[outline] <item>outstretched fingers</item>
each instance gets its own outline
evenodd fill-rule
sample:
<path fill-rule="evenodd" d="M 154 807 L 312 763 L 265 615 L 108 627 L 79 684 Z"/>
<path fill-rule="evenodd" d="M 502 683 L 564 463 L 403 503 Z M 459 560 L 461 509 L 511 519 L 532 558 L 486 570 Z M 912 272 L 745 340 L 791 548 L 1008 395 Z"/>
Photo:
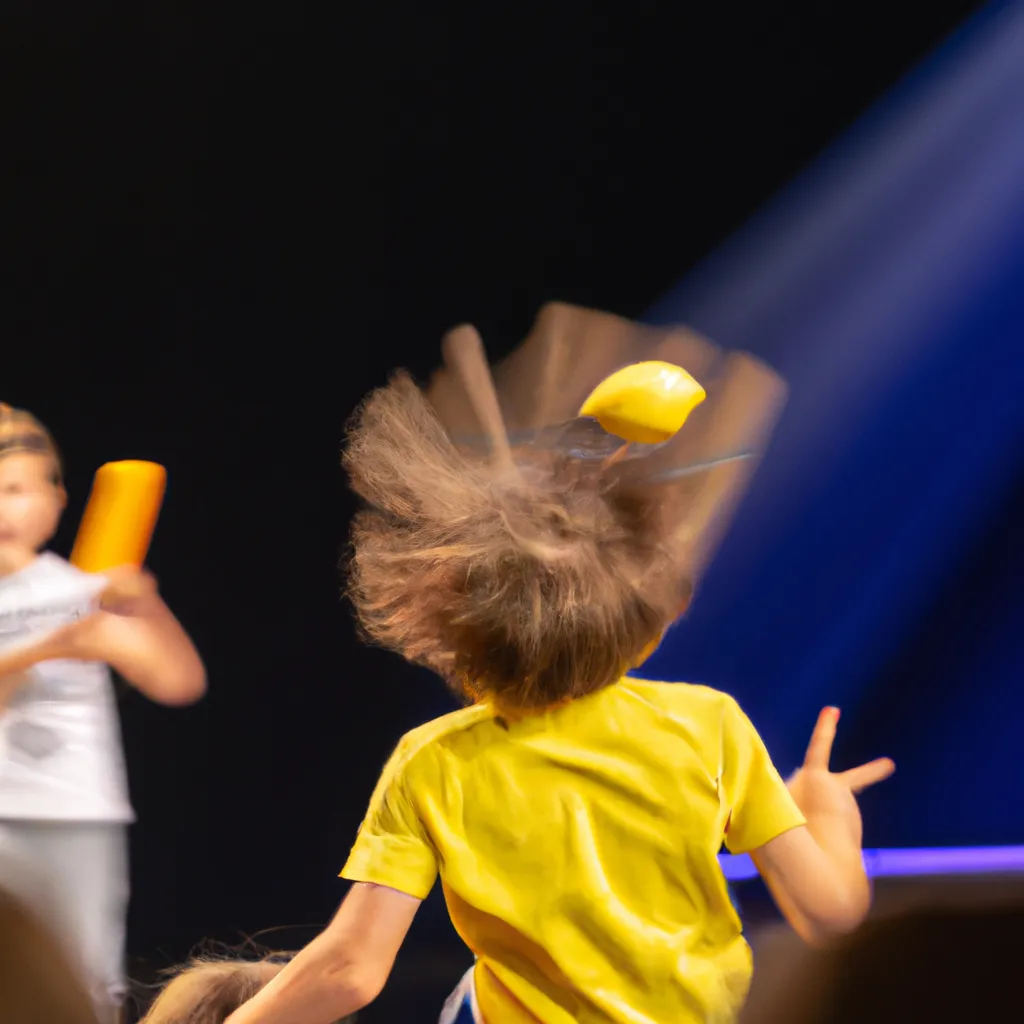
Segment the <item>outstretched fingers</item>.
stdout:
<path fill-rule="evenodd" d="M 840 716 L 839 708 L 827 707 L 820 712 L 805 757 L 803 768 L 829 772 L 830 759 Z M 846 785 L 855 794 L 889 778 L 895 771 L 895 764 L 891 759 L 882 757 L 844 772 L 837 773 L 833 776 Z"/>
<path fill-rule="evenodd" d="M 890 758 L 881 758 L 838 774 L 838 778 L 848 786 L 855 793 L 859 793 L 865 789 L 889 778 L 895 772 L 895 764 Z"/>
<path fill-rule="evenodd" d="M 820 713 L 805 755 L 804 768 L 828 770 L 832 749 L 836 734 L 837 725 L 840 715 L 839 709 L 834 707 L 826 707 Z"/>

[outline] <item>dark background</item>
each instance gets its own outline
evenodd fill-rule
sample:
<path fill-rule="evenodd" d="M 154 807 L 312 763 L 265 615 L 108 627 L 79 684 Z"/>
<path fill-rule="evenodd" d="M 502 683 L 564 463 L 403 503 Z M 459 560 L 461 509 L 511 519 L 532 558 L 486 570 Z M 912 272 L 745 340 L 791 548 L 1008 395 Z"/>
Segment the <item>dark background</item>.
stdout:
<path fill-rule="evenodd" d="M 964 0 L 842 4 L 551 4 L 547 8 L 336 4 L 202 5 L 160 1 L 9 9 L 0 32 L 5 196 L 0 398 L 33 409 L 55 431 L 69 461 L 73 503 L 56 548 L 68 552 L 95 467 L 114 458 L 151 458 L 167 465 L 171 484 L 151 560 L 168 600 L 192 632 L 209 665 L 210 696 L 194 709 L 170 712 L 129 693 L 122 705 L 137 824 L 135 831 L 130 951 L 159 966 L 181 957 L 203 936 L 229 940 L 269 927 L 323 924 L 342 895 L 339 870 L 381 764 L 401 731 L 449 707 L 439 683 L 355 642 L 336 567 L 350 507 L 336 458 L 345 420 L 360 396 L 399 364 L 426 373 L 446 327 L 475 321 L 496 356 L 524 336 L 540 304 L 555 297 L 635 316 L 750 215 L 977 6 Z M 443 914 L 433 905 L 416 931 L 424 945 Z"/>

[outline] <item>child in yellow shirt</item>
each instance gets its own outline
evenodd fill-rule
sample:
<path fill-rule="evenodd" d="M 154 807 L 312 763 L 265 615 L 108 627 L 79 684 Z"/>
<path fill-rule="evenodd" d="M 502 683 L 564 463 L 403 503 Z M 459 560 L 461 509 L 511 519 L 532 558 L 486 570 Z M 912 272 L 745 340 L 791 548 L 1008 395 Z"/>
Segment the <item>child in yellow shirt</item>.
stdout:
<path fill-rule="evenodd" d="M 748 987 L 752 962 L 717 859 L 722 846 L 752 854 L 788 920 L 810 941 L 854 927 L 867 911 L 870 891 L 861 860 L 861 821 L 853 793 L 893 771 L 885 759 L 837 776 L 827 766 L 838 713 L 827 708 L 820 717 L 804 767 L 785 785 L 753 726 L 733 699 L 706 687 L 641 681 L 626 676 L 687 604 L 691 588 L 664 551 L 660 510 L 636 491 L 609 486 L 603 470 L 553 452 L 512 467 L 479 465 L 458 452 L 414 382 L 400 375 L 365 404 L 350 438 L 345 460 L 355 488 L 369 505 L 355 521 L 351 594 L 368 636 L 435 670 L 471 705 L 407 733 L 384 769 L 342 876 L 355 882 L 330 926 L 230 1020 L 230 1024 L 323 1024 L 364 1007 L 380 993 L 420 903 L 440 878 L 453 924 L 477 960 L 449 1011 L 482 1024 L 673 1024 L 734 1020 Z"/>

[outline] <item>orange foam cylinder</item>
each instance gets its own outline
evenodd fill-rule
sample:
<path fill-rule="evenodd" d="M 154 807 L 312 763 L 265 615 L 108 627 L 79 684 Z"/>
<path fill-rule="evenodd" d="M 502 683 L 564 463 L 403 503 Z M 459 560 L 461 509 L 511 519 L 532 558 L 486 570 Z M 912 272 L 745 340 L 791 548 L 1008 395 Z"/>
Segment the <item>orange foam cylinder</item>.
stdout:
<path fill-rule="evenodd" d="M 122 566 L 142 566 L 146 558 L 164 498 L 167 474 L 164 467 L 152 462 L 128 460 L 105 464 L 96 472 L 91 493 L 71 556 L 71 563 L 86 572 L 99 573 Z"/>

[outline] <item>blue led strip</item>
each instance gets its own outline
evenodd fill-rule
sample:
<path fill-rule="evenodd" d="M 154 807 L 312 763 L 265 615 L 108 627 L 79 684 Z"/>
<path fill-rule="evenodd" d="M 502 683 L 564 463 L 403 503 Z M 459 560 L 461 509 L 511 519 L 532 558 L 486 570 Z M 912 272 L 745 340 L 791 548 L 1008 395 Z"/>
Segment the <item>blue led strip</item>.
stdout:
<path fill-rule="evenodd" d="M 953 875 L 1024 874 L 1024 846 L 998 846 L 992 847 L 953 848 L 881 849 L 864 850 L 864 860 L 869 876 L 875 878 L 900 878 Z M 719 857 L 726 879 L 733 882 L 749 880 L 757 877 L 757 871 L 749 855 L 725 855 Z"/>

